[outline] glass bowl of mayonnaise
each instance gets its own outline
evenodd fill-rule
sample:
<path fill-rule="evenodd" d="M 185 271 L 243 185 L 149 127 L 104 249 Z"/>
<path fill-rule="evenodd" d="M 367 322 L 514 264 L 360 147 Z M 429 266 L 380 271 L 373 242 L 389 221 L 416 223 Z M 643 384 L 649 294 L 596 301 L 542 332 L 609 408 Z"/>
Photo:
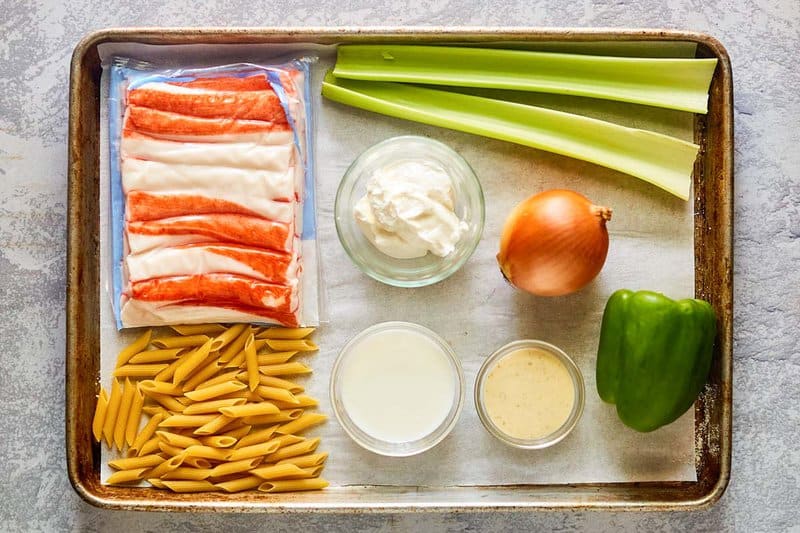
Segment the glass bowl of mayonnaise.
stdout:
<path fill-rule="evenodd" d="M 345 172 L 337 192 L 334 212 L 337 231 L 342 246 L 355 264 L 370 277 L 387 284 L 400 287 L 420 287 L 443 281 L 464 265 L 476 248 L 483 230 L 485 211 L 483 191 L 476 175 L 467 162 L 455 151 L 438 141 L 418 136 L 401 136 L 385 140 L 365 150 Z"/>

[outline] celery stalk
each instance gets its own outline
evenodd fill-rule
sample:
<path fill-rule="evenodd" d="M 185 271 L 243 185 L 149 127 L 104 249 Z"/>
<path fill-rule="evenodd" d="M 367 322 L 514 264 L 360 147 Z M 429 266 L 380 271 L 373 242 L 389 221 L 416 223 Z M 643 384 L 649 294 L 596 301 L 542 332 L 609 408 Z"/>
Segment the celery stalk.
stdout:
<path fill-rule="evenodd" d="M 700 113 L 707 113 L 708 92 L 717 59 L 687 59 L 614 57 L 482 48 L 404 45 L 340 45 L 337 50 L 338 57 L 333 73 L 338 78 L 518 90 L 592 97 Z"/>
<path fill-rule="evenodd" d="M 683 199 L 688 199 L 694 161 L 699 149 L 697 145 L 668 136 L 573 114 L 538 107 L 404 84 L 338 79 L 329 71 L 322 84 L 322 94 L 331 100 L 382 114 L 512 142 L 594 163 L 635 176 L 653 184 Z"/>

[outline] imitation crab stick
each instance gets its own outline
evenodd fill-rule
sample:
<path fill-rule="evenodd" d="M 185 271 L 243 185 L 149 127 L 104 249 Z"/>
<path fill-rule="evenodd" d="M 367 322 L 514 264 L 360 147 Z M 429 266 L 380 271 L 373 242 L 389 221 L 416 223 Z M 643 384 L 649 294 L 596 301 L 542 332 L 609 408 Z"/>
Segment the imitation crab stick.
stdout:
<path fill-rule="evenodd" d="M 295 204 L 291 202 L 280 202 L 251 196 L 226 194 L 221 197 L 214 197 L 200 191 L 196 194 L 187 194 L 151 193 L 139 191 L 130 191 L 126 198 L 126 216 L 128 220 L 135 221 L 152 220 L 189 215 L 224 213 L 263 217 L 273 221 L 288 223 L 294 219 Z"/>
<path fill-rule="evenodd" d="M 190 324 L 207 323 L 209 315 L 217 318 L 220 322 L 229 323 L 258 323 L 282 325 L 288 327 L 296 327 L 300 324 L 297 313 L 286 313 L 265 309 L 257 309 L 240 306 L 227 305 L 223 306 L 206 305 L 202 302 L 151 302 L 127 299 L 123 296 L 123 303 L 121 307 L 121 320 L 130 327 L 149 325 Z"/>
<path fill-rule="evenodd" d="M 171 276 L 200 274 L 210 272 L 223 272 L 240 275 L 273 283 L 290 283 L 298 278 L 298 267 L 296 255 L 289 253 L 267 250 L 226 243 L 197 243 L 187 245 L 158 249 L 139 254 L 127 255 L 126 262 L 129 279 L 133 281 Z"/>
<path fill-rule="evenodd" d="M 270 221 L 262 218 L 235 214 L 213 214 L 176 217 L 150 221 L 130 221 L 126 226 L 128 241 L 131 253 L 137 253 L 154 246 L 172 245 L 214 241 L 234 243 L 282 251 L 291 251 L 294 234 L 291 224 Z M 160 237 L 160 239 L 149 239 L 137 240 L 137 236 Z M 174 236 L 181 236 L 175 240 Z"/>
<path fill-rule="evenodd" d="M 295 190 L 297 178 L 296 169 L 291 166 L 283 170 L 275 171 L 181 164 L 167 164 L 155 161 L 146 161 L 138 159 L 124 159 L 121 165 L 122 183 L 124 192 L 136 191 L 182 193 L 191 193 L 195 191 L 202 191 L 209 196 L 220 197 L 224 194 L 239 195 L 282 201 L 289 201 L 296 198 Z"/>
<path fill-rule="evenodd" d="M 204 80 L 182 85 L 173 83 L 154 82 L 146 83 L 128 92 L 127 99 L 129 105 L 137 105 L 165 111 L 209 118 L 231 118 L 287 122 L 286 116 L 279 98 L 269 86 L 261 90 L 231 90 L 230 86 L 231 82 L 222 83 L 217 80 Z M 214 82 L 219 88 L 213 87 Z"/>
<path fill-rule="evenodd" d="M 243 276 L 225 273 L 208 273 L 195 275 L 164 277 L 132 282 L 126 293 L 131 298 L 144 301 L 193 301 L 202 302 L 207 305 L 223 305 L 242 306 L 252 308 L 265 308 L 283 312 L 290 312 L 296 310 L 298 305 L 296 288 L 297 284 L 296 280 L 289 284 L 275 284 L 257 280 Z"/>

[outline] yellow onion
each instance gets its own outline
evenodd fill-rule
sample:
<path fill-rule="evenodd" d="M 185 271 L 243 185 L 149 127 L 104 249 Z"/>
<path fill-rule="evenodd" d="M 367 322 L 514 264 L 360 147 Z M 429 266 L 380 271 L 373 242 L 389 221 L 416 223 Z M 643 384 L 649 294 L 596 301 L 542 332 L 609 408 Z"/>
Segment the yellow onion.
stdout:
<path fill-rule="evenodd" d="M 511 284 L 518 288 L 539 296 L 561 296 L 577 291 L 593 280 L 603 267 L 608 252 L 608 235 L 605 223 L 611 219 L 612 209 L 595 205 L 581 194 L 567 190 L 550 190 L 532 196 L 515 207 L 509 215 L 504 225 L 497 259 L 502 273 Z"/>

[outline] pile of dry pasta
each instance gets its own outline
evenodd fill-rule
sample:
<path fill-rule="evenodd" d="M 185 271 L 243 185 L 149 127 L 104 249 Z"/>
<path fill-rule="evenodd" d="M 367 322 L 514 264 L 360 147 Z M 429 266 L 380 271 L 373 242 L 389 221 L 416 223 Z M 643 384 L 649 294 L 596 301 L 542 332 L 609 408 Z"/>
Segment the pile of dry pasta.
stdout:
<path fill-rule="evenodd" d="M 260 328 L 244 324 L 230 325 L 206 324 L 171 327 L 174 332 L 154 339 L 150 329 L 119 353 L 110 394 L 101 388 L 93 422 L 93 437 L 122 452 L 127 447 L 127 457 L 110 461 L 109 465 L 117 471 L 105 481 L 109 484 L 129 484 L 145 480 L 153 486 L 178 492 L 239 491 L 254 489 L 264 492 L 280 492 L 321 489 L 328 485 L 319 475 L 328 453 L 315 453 L 320 439 L 298 436 L 305 430 L 324 421 L 327 416 L 304 410 L 317 405 L 316 399 L 303 394 L 303 387 L 283 377 L 310 373 L 311 369 L 302 363 L 289 361 L 298 353 L 318 350 L 308 338 L 314 328 Z M 142 414 L 151 416 L 140 430 Z"/>

